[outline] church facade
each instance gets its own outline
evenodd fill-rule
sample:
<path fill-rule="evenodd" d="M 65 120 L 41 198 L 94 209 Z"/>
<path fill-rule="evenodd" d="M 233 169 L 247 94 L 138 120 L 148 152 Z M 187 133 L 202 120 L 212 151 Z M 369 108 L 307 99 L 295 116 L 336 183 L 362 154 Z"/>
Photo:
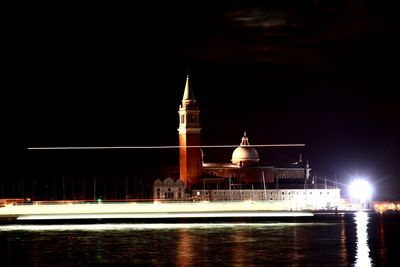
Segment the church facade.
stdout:
<path fill-rule="evenodd" d="M 301 154 L 297 162 L 282 164 L 278 166 L 268 166 L 261 164 L 258 152 L 255 147 L 252 147 L 245 131 L 238 147 L 232 153 L 231 162 L 216 163 L 202 161 L 204 157 L 201 147 L 200 109 L 190 85 L 189 75 L 187 76 L 182 101 L 178 109 L 179 121 L 178 135 L 179 139 L 179 178 L 176 182 L 170 178 L 163 180 L 157 179 L 153 186 L 153 195 L 155 199 L 189 200 L 198 201 L 265 201 L 276 204 L 273 206 L 279 209 L 303 209 L 308 207 L 321 208 L 331 208 L 339 206 L 340 196 L 340 190 L 334 185 L 318 184 L 310 176 L 311 169 L 307 161 L 303 161 Z"/>

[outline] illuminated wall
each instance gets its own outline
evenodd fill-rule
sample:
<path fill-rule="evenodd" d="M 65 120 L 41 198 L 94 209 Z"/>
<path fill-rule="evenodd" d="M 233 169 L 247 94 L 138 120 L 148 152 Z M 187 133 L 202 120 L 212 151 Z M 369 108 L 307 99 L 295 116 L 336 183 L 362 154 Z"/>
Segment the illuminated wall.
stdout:
<path fill-rule="evenodd" d="M 265 190 L 192 190 L 192 198 L 196 200 L 223 201 L 231 200 L 234 201 L 262 201 L 273 202 L 278 201 L 288 209 L 293 209 L 297 210 L 304 209 L 331 209 L 340 206 L 340 189 L 283 189 L 273 190 L 269 189 Z"/>

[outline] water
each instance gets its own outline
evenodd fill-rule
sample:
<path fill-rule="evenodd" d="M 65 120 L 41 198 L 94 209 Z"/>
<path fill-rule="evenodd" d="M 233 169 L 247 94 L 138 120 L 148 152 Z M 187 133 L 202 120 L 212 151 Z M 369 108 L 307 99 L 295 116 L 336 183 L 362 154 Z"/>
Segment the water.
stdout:
<path fill-rule="evenodd" d="M 0 225 L 0 239 L 1 245 L 0 266 L 153 266 L 364 266 L 400 266 L 400 251 L 397 247 L 397 243 L 400 238 L 400 215 L 357 213 L 346 217 L 336 216 L 327 216 L 319 217 L 312 221 L 292 222 L 223 223 L 157 224 L 105 224 L 83 225 Z"/>

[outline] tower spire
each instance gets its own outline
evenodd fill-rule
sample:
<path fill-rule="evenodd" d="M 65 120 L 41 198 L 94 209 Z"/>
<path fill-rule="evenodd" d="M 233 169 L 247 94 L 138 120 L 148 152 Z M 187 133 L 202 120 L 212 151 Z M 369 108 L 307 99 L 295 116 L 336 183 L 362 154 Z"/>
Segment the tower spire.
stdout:
<path fill-rule="evenodd" d="M 189 100 L 195 100 L 195 99 L 192 88 L 191 89 L 189 78 L 189 74 L 187 74 L 187 76 L 184 92 L 182 101 Z"/>

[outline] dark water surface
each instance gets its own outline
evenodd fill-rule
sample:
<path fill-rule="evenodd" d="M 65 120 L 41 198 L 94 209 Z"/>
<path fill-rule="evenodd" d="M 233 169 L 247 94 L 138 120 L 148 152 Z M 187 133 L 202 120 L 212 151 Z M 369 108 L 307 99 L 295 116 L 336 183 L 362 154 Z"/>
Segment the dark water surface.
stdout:
<path fill-rule="evenodd" d="M 336 215 L 316 217 L 313 221 L 297 222 L 216 223 L 137 224 L 35 225 L 0 225 L 0 266 L 152 266 L 363 266 L 400 266 L 400 249 L 396 246 L 400 239 L 400 214 L 377 214 L 357 213 L 343 217 Z"/>

